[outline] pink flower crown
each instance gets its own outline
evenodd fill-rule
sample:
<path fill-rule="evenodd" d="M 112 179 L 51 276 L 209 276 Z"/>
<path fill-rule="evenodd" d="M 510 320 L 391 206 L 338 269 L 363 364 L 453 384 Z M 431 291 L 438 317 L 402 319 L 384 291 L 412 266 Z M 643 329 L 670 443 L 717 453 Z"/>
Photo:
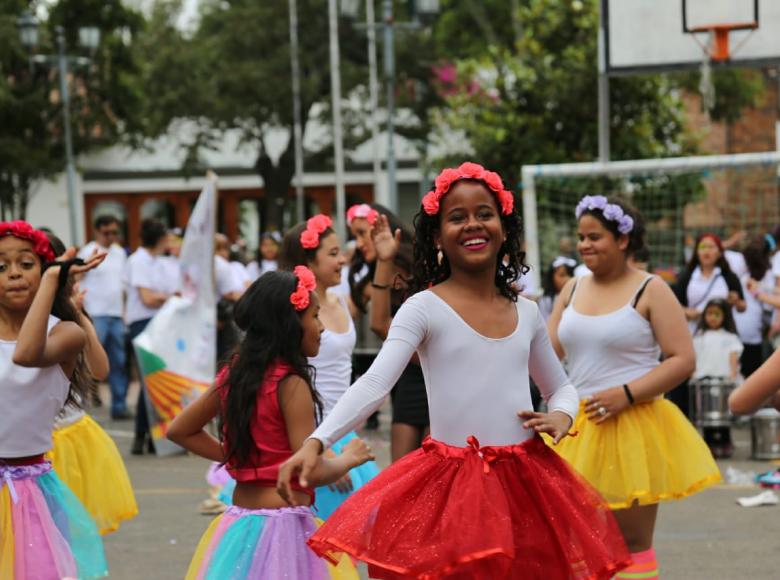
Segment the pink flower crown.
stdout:
<path fill-rule="evenodd" d="M 346 217 L 348 226 L 349 225 L 350 227 L 355 219 L 366 219 L 370 225 L 374 225 L 379 215 L 378 211 L 367 204 L 357 204 L 351 206 L 347 211 Z"/>
<path fill-rule="evenodd" d="M 298 312 L 306 310 L 310 303 L 310 293 L 314 291 L 316 287 L 316 280 L 315 276 L 311 270 L 305 266 L 300 265 L 295 267 L 294 273 L 298 281 L 296 289 L 290 296 L 290 302 Z"/>
<path fill-rule="evenodd" d="M 55 255 L 48 238 L 45 233 L 32 227 L 28 222 L 20 220 L 8 222 L 0 222 L 0 237 L 11 236 L 31 242 L 33 246 L 33 250 L 41 259 L 44 263 L 54 261 Z"/>
<path fill-rule="evenodd" d="M 323 214 L 318 214 L 306 221 L 306 229 L 301 233 L 300 238 L 301 246 L 305 249 L 314 249 L 318 247 L 320 242 L 320 235 L 332 226 L 332 219 Z"/>
<path fill-rule="evenodd" d="M 426 214 L 433 216 L 439 212 L 441 199 L 452 187 L 454 183 L 462 179 L 473 179 L 481 181 L 496 194 L 503 215 L 509 215 L 513 212 L 514 204 L 514 199 L 511 193 L 505 189 L 500 176 L 494 172 L 486 170 L 482 165 L 466 161 L 457 168 L 446 168 L 435 178 L 435 189 L 424 196 L 422 202 L 422 206 Z"/>

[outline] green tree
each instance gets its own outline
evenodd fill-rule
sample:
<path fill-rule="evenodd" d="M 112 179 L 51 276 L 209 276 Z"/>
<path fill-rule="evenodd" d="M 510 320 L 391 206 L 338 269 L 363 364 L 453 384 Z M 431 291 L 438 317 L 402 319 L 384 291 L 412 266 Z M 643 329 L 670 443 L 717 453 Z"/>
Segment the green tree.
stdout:
<path fill-rule="evenodd" d="M 180 2 L 159 2 L 146 40 L 150 64 L 146 72 L 148 86 L 154 86 L 157 97 L 154 123 L 161 127 L 177 121 L 190 120 L 198 128 L 187 145 L 188 152 L 185 170 L 202 169 L 201 153 L 204 148 L 215 147 L 226 130 L 240 131 L 242 145 L 253 148 L 255 156 L 254 168 L 264 183 L 266 192 L 262 214 L 265 228 L 280 228 L 290 184 L 294 175 L 294 155 L 288 8 L 287 1 L 259 2 L 252 0 L 234 0 L 227 2 L 202 2 L 198 30 L 188 39 L 173 26 Z M 328 59 L 328 9 L 325 0 L 298 0 L 301 79 L 301 109 L 304 123 L 316 114 L 328 115 L 331 89 Z M 344 95 L 367 79 L 365 39 L 359 34 L 340 35 L 342 84 Z M 331 146 L 330 141 L 308 154 L 307 164 L 329 165 Z M 269 136 L 272 132 L 278 135 L 280 130 L 287 130 L 290 137 L 279 155 L 270 149 Z"/>
<path fill-rule="evenodd" d="M 69 54 L 78 54 L 78 27 L 90 25 L 101 29 L 101 44 L 91 56 L 92 62 L 87 68 L 72 68 L 69 80 L 74 149 L 77 154 L 125 140 L 137 146 L 148 131 L 142 114 L 144 94 L 139 83 L 139 71 L 132 40 L 143 28 L 143 18 L 118 0 L 61 0 L 50 8 L 48 19 L 41 23 L 39 53 L 55 55 L 54 26 L 64 26 Z M 0 4 L 0 209 L 3 219 L 14 217 L 24 218 L 30 187 L 39 180 L 53 177 L 62 172 L 64 164 L 64 152 L 62 122 L 62 104 L 59 94 L 59 81 L 55 67 L 33 64 L 18 39 L 16 20 L 23 11 L 33 9 L 37 3 L 19 0 L 9 0 Z"/>

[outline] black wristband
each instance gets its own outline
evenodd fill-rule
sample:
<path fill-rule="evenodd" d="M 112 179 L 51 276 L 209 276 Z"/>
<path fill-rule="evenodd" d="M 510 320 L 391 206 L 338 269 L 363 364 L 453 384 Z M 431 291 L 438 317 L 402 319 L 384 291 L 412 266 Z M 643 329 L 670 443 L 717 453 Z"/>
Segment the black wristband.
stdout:
<path fill-rule="evenodd" d="M 635 401 L 634 397 L 629 388 L 628 384 L 624 384 L 623 387 L 626 396 L 630 404 L 632 405 L 636 402 Z"/>
<path fill-rule="evenodd" d="M 372 287 L 375 288 L 383 290 L 391 288 L 389 284 L 378 284 L 372 281 L 371 284 Z"/>

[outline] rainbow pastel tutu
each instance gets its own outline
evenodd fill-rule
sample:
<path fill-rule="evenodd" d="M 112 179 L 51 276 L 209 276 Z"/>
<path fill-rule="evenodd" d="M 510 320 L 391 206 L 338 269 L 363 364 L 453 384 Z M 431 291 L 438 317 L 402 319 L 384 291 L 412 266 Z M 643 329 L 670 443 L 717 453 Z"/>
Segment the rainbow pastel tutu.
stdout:
<path fill-rule="evenodd" d="M 326 486 L 320 487 L 316 489 L 316 497 L 314 505 L 316 510 L 317 517 L 326 520 L 342 503 L 379 474 L 379 469 L 377 465 L 374 461 L 370 461 L 352 469 L 349 472 L 353 487 L 352 492 L 344 493 Z M 355 432 L 351 432 L 332 445 L 331 449 L 338 455 L 342 453 L 344 447 L 352 440 L 359 437 Z"/>
<path fill-rule="evenodd" d="M 84 415 L 74 423 L 53 431 L 53 449 L 46 457 L 51 460 L 54 470 L 60 478 L 78 498 L 95 521 L 101 534 L 109 533 L 118 529 L 121 522 L 137 515 L 138 510 L 132 486 L 124 463 L 115 443 L 89 415 Z"/>
<path fill-rule="evenodd" d="M 0 567 L 0 579 L 9 580 L 76 578 L 84 579 L 105 577 L 108 573 L 102 542 L 95 523 L 76 497 L 58 478 L 47 461 L 31 465 L 10 466 L 0 464 Z"/>
<path fill-rule="evenodd" d="M 344 556 L 334 565 L 318 557 L 305 543 L 320 524 L 309 507 L 295 507 L 276 509 L 248 509 L 232 506 L 212 522 L 199 543 L 186 577 L 189 580 L 287 579 L 292 580 L 358 580 L 357 571 L 349 558 Z"/>

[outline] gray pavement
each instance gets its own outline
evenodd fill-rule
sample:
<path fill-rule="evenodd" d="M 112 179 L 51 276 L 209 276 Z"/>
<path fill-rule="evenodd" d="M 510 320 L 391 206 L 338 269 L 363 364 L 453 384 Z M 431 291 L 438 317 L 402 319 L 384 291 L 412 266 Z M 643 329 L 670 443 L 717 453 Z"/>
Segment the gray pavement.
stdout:
<path fill-rule="evenodd" d="M 104 407 L 93 410 L 96 417 L 117 443 L 124 457 L 136 492 L 141 514 L 104 539 L 112 579 L 123 580 L 143 578 L 151 580 L 183 578 L 197 542 L 213 517 L 198 514 L 198 504 L 208 496 L 204 476 L 209 462 L 193 455 L 162 458 L 147 455 L 139 457 L 129 455 L 133 426 L 132 421 L 114 422 L 107 419 L 107 413 Z M 758 487 L 729 485 L 725 483 L 687 499 L 662 505 L 656 532 L 656 548 L 663 578 L 676 580 L 751 579 L 780 579 L 780 507 L 743 508 L 736 505 L 736 498 L 760 492 Z M 743 471 L 763 472 L 774 466 L 768 462 L 756 462 L 749 459 L 749 431 L 745 428 L 735 429 L 737 447 L 734 460 L 719 463 L 723 473 L 728 465 Z M 376 451 L 381 466 L 389 463 L 389 412 L 384 410 L 379 431 L 363 433 Z"/>

